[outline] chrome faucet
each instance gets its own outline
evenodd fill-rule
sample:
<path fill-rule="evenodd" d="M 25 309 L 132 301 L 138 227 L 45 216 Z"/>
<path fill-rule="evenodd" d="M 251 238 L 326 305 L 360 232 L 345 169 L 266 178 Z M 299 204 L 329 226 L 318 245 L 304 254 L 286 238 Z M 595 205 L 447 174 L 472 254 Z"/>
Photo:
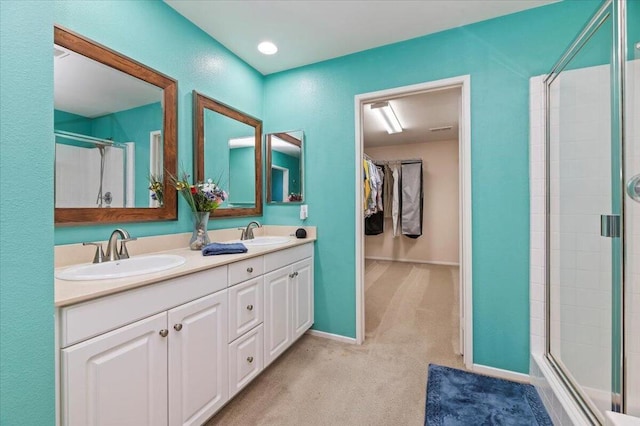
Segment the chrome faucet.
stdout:
<path fill-rule="evenodd" d="M 242 230 L 241 239 L 241 240 L 245 240 L 254 239 L 253 230 L 253 226 L 254 226 L 260 229 L 261 225 L 258 221 L 252 221 L 247 225 L 246 229 L 238 228 Z"/>
<path fill-rule="evenodd" d="M 110 261 L 130 258 L 126 247 L 126 242 L 136 240 L 136 238 L 131 238 L 128 232 L 123 229 L 119 228 L 114 230 L 109 238 L 105 254 L 106 261 Z M 118 251 L 117 246 L 118 236 L 120 236 L 121 242 L 120 247 L 120 251 Z"/>

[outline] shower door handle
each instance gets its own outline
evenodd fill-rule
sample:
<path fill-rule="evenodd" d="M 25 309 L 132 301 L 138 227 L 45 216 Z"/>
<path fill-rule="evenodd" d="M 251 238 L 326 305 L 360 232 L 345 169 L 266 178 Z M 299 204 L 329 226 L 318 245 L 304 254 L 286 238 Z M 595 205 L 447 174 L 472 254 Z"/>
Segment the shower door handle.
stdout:
<path fill-rule="evenodd" d="M 606 237 L 613 238 L 620 237 L 620 215 L 601 215 L 601 236 Z"/>
<path fill-rule="evenodd" d="M 630 198 L 637 202 L 640 202 L 640 174 L 636 174 L 635 176 L 631 177 L 627 183 L 626 188 L 627 193 Z"/>

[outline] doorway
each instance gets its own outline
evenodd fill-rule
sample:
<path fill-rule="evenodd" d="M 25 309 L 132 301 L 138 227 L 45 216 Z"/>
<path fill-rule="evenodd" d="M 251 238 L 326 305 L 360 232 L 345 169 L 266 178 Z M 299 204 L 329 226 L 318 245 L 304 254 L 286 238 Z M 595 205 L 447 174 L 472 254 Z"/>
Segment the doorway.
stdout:
<path fill-rule="evenodd" d="M 459 347 L 466 368 L 471 369 L 473 364 L 472 343 L 472 335 L 471 226 L 471 216 L 470 107 L 470 76 L 466 75 L 442 80 L 357 95 L 355 99 L 356 135 L 355 141 L 356 163 L 355 190 L 357 200 L 362 200 L 364 195 L 362 176 L 364 152 L 364 111 L 365 105 L 384 102 L 385 100 L 437 91 L 458 90 L 460 94 L 458 114 L 459 184 L 459 219 L 458 223 L 459 239 L 458 262 L 460 266 L 459 281 L 460 304 L 459 309 L 460 336 Z M 356 316 L 356 343 L 363 344 L 365 337 L 365 273 L 364 205 L 357 201 L 356 206 Z"/>

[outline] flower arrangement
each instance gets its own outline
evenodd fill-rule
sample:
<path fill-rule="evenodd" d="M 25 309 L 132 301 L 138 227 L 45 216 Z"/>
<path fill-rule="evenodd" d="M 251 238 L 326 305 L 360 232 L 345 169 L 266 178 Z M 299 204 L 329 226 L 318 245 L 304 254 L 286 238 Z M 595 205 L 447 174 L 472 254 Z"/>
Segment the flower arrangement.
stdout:
<path fill-rule="evenodd" d="M 181 194 L 190 207 L 193 212 L 211 212 L 218 208 L 229 196 L 217 183 L 210 179 L 205 182 L 199 182 L 193 185 L 189 181 L 189 175 L 185 172 L 181 172 L 178 177 L 174 176 L 169 176 L 177 191 Z"/>
<path fill-rule="evenodd" d="M 148 179 L 149 179 L 149 190 L 152 191 L 151 198 L 157 201 L 160 207 L 162 207 L 164 202 L 163 191 L 163 175 L 150 175 Z"/>

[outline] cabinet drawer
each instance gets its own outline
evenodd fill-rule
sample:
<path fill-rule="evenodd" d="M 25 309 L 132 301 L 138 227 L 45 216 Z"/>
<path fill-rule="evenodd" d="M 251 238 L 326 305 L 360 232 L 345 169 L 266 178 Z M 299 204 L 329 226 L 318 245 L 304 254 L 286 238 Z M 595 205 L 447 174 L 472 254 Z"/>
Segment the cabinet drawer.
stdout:
<path fill-rule="evenodd" d="M 237 393 L 262 371 L 264 365 L 263 360 L 263 324 L 257 327 L 229 345 L 229 399 Z"/>
<path fill-rule="evenodd" d="M 228 285 L 231 286 L 236 284 L 262 275 L 264 271 L 264 259 L 262 255 L 258 257 L 252 258 L 246 260 L 233 263 L 229 265 L 228 274 Z"/>
<path fill-rule="evenodd" d="M 313 243 L 309 243 L 302 245 L 264 255 L 264 273 L 269 272 L 291 264 L 295 262 L 313 256 L 314 247 Z"/>
<path fill-rule="evenodd" d="M 227 284 L 227 265 L 173 279 L 147 286 L 107 296 L 61 309 L 61 347 L 63 348 L 86 339 L 90 338 L 157 313 L 191 301 L 226 288 Z"/>
<path fill-rule="evenodd" d="M 263 322 L 264 317 L 263 276 L 247 281 L 233 287 L 230 287 L 228 291 L 229 303 L 229 322 L 228 341 L 231 342 L 253 328 L 257 325 Z"/>

